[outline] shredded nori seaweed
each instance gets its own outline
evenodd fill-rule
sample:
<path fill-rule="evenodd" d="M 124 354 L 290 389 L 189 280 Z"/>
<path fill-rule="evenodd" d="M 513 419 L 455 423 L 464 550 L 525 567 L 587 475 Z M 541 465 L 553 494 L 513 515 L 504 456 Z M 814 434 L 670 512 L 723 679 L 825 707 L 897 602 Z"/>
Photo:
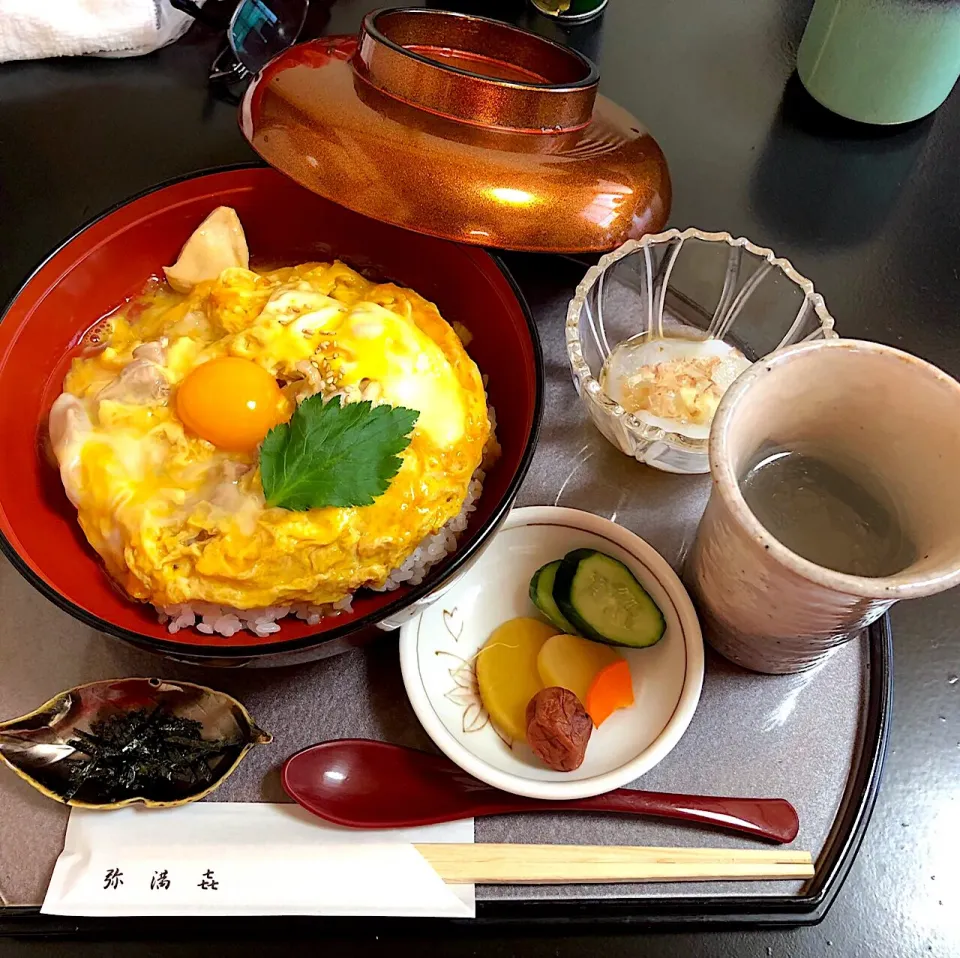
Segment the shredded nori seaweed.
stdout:
<path fill-rule="evenodd" d="M 107 717 L 92 723 L 89 733 L 75 728 L 76 738 L 67 741 L 78 753 L 64 762 L 68 783 L 64 798 L 71 801 L 81 791 L 94 791 L 108 801 L 120 801 L 134 797 L 149 797 L 157 800 L 174 799 L 188 793 L 195 793 L 213 784 L 217 776 L 214 770 L 218 756 L 243 744 L 236 740 L 211 741 L 202 737 L 202 722 L 177 716 L 158 707 L 154 710 L 140 709 Z"/>

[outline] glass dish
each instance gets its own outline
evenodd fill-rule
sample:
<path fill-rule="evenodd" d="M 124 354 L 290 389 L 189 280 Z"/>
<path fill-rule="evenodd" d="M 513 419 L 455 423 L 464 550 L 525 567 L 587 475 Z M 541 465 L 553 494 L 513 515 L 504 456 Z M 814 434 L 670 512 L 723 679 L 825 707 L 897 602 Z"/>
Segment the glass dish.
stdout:
<path fill-rule="evenodd" d="M 612 348 L 629 338 L 661 329 L 663 335 L 697 339 L 713 337 L 737 348 L 752 363 L 786 345 L 823 338 L 837 338 L 833 319 L 813 285 L 786 260 L 744 238 L 734 238 L 728 233 L 708 233 L 693 228 L 682 231 L 673 229 L 628 242 L 606 256 L 587 272 L 568 308 L 566 324 L 567 351 L 576 388 L 595 425 L 611 443 L 639 461 L 671 473 L 695 474 L 708 472 L 708 439 L 691 437 L 657 426 L 627 411 L 604 392 L 599 378 Z"/>

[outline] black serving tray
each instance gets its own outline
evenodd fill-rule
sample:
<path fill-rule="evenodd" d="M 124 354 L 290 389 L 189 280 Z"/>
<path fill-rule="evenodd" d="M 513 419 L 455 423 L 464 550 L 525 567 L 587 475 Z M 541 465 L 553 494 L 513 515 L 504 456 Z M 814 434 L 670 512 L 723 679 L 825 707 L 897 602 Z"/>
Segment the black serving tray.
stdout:
<path fill-rule="evenodd" d="M 743 882 L 631 885 L 478 887 L 476 921 L 382 920 L 383 933 L 462 929 L 467 932 L 540 926 L 594 929 L 657 925 L 798 925 L 818 922 L 830 906 L 856 855 L 876 798 L 889 729 L 892 651 L 889 621 L 885 618 L 835 653 L 820 668 L 799 676 L 763 676 L 741 670 L 708 653 L 704 690 L 696 716 L 678 747 L 642 779 L 643 788 L 676 792 L 783 796 L 797 807 L 802 828 L 794 847 L 812 851 L 818 874 L 809 882 Z M 273 747 L 256 750 L 214 796 L 219 801 L 284 801 L 278 773 L 284 758 L 306 745 L 335 737 L 370 737 L 422 748 L 432 747 L 407 703 L 400 678 L 396 636 L 386 634 L 371 646 L 305 666 L 261 670 L 194 667 L 157 658 L 90 630 L 43 599 L 0 557 L 0 594 L 5 598 L 0 633 L 1 719 L 25 713 L 64 688 L 103 678 L 145 674 L 197 682 L 234 694 L 276 738 Z M 558 279 L 548 287 L 524 282 L 537 320 L 546 368 L 545 413 L 538 449 L 517 504 L 554 504 L 584 509 L 618 521 L 646 539 L 677 568 L 682 565 L 710 490 L 709 476 L 671 476 L 641 465 L 612 447 L 589 422 L 571 382 L 562 332 L 566 306 L 581 269 L 554 257 Z M 39 915 L 39 903 L 62 841 L 68 810 L 41 798 L 11 773 L 0 781 L 0 934 L 156 937 L 191 935 L 271 936 L 319 929 L 370 932 L 370 920 L 303 918 L 72 919 Z M 477 820 L 476 841 L 751 847 L 750 840 L 674 823 L 607 816 L 534 815 Z M 33 636 L 29 655 L 22 655 L 22 636 Z M 524 269 L 524 257 L 511 257 L 510 265 Z"/>
<path fill-rule="evenodd" d="M 816 859 L 817 875 L 797 893 L 773 895 L 701 896 L 663 896 L 641 899 L 619 898 L 590 898 L 575 900 L 478 900 L 475 921 L 456 920 L 385 919 L 379 924 L 383 934 L 402 931 L 408 934 L 462 931 L 472 935 L 481 929 L 513 931 L 541 926 L 602 931 L 623 927 L 718 926 L 788 927 L 815 924 L 823 918 L 843 884 L 862 841 L 878 792 L 889 730 L 892 696 L 892 636 L 888 616 L 870 628 L 863 641 L 868 683 L 858 755 L 852 767 L 838 815 L 824 845 Z M 68 936 L 154 938 L 206 935 L 273 936 L 282 921 L 285 935 L 331 926 L 340 934 L 370 932 L 370 920 L 290 917 L 284 918 L 158 918 L 79 919 L 40 915 L 38 907 L 9 906 L 0 908 L 0 936 Z"/>

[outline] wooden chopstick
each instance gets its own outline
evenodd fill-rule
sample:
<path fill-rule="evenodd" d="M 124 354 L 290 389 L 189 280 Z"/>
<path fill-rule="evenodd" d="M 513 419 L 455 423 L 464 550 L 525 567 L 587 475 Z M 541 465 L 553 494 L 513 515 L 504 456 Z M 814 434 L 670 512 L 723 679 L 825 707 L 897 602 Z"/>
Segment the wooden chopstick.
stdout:
<path fill-rule="evenodd" d="M 803 851 L 705 848 L 679 848 L 502 844 L 416 844 L 415 848 L 447 883 L 513 884 L 532 883 L 536 884 L 781 879 L 810 879 L 815 873 L 810 853 Z"/>

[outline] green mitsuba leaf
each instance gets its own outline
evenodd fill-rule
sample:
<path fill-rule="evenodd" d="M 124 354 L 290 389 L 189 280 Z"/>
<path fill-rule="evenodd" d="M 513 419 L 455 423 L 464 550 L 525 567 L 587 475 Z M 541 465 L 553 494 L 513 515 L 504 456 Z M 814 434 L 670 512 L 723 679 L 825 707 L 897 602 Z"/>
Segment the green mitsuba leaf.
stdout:
<path fill-rule="evenodd" d="M 368 401 L 343 404 L 338 397 L 325 402 L 321 396 L 313 396 L 301 403 L 289 421 L 272 428 L 261 445 L 260 456 L 261 479 L 267 505 L 299 511 L 315 508 L 367 506 L 384 493 L 403 463 L 399 455 L 409 444 L 419 411 L 386 405 L 374 406 Z"/>

